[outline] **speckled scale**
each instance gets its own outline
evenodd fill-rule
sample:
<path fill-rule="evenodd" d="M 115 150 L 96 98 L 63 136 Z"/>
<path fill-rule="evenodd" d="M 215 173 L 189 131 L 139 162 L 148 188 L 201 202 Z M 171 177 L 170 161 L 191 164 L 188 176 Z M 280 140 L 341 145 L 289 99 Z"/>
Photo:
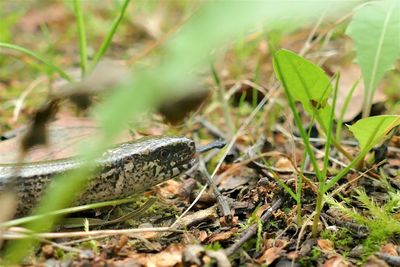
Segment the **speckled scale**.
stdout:
<path fill-rule="evenodd" d="M 97 164 L 100 170 L 89 182 L 85 191 L 78 196 L 75 205 L 80 205 L 126 197 L 133 194 L 142 192 L 159 183 L 176 176 L 189 169 L 194 164 L 195 144 L 191 139 L 180 137 L 153 137 L 141 139 L 137 141 L 121 144 L 105 152 Z M 38 203 L 45 189 L 56 175 L 64 173 L 79 167 L 80 163 L 75 159 L 64 159 L 53 161 L 26 163 L 22 164 L 17 176 L 15 178 L 15 164 L 0 164 L 0 192 L 4 191 L 12 184 L 18 200 L 17 216 L 25 215 Z"/>

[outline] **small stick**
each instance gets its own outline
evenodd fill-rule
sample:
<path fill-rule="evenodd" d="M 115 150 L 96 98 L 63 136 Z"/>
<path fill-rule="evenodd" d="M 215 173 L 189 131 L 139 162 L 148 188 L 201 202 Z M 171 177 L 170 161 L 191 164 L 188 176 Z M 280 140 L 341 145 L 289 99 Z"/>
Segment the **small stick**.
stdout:
<path fill-rule="evenodd" d="M 226 221 L 231 221 L 232 217 L 232 213 L 231 212 L 230 207 L 226 199 L 219 191 L 212 178 L 208 172 L 204 163 L 204 161 L 200 156 L 199 164 L 200 162 L 200 171 L 204 174 L 207 179 L 209 186 L 211 187 L 218 202 L 224 217 L 228 220 Z"/>
<path fill-rule="evenodd" d="M 342 227 L 348 228 L 351 231 L 359 238 L 363 238 L 367 236 L 368 236 L 368 231 L 369 233 L 368 227 L 358 224 L 351 222 L 344 221 L 340 219 L 335 218 L 325 213 L 323 213 L 321 214 L 322 218 L 323 218 L 329 221 Z"/>
<path fill-rule="evenodd" d="M 341 140 L 340 143 L 341 144 L 355 147 L 356 146 L 360 145 L 359 144 L 357 141 L 347 140 Z M 328 141 L 324 138 L 316 138 L 310 137 L 309 140 L 310 142 L 315 143 L 325 143 Z M 389 151 L 394 152 L 400 152 L 400 149 L 392 146 L 389 146 L 388 149 Z M 301 137 L 293 136 L 293 139 L 296 141 L 302 141 Z"/>
<path fill-rule="evenodd" d="M 196 149 L 196 153 L 203 153 L 211 150 L 216 148 L 221 149 L 226 145 L 226 142 L 223 140 L 216 140 L 206 145 L 199 147 Z"/>
<path fill-rule="evenodd" d="M 246 242 L 256 234 L 257 230 L 258 227 L 256 223 L 254 223 L 247 229 L 243 232 L 239 240 L 231 246 L 226 249 L 225 248 L 225 253 L 228 257 L 229 256 L 233 254 Z M 283 198 L 279 198 L 261 217 L 260 220 L 264 223 L 270 218 L 273 212 L 277 210 L 281 206 L 283 202 Z"/>
<path fill-rule="evenodd" d="M 68 252 L 77 253 L 81 253 L 83 250 L 75 248 L 65 245 L 54 242 L 44 239 L 40 241 L 52 245 L 54 247 L 56 247 Z"/>
<path fill-rule="evenodd" d="M 379 258 L 383 260 L 387 263 L 392 266 L 400 266 L 400 256 L 395 256 L 385 253 L 378 252 L 374 254 L 379 257 Z"/>
<path fill-rule="evenodd" d="M 226 134 L 219 130 L 218 127 L 213 124 L 201 116 L 197 118 L 196 121 L 209 131 L 211 135 L 212 135 L 218 138 L 222 139 L 226 139 Z"/>

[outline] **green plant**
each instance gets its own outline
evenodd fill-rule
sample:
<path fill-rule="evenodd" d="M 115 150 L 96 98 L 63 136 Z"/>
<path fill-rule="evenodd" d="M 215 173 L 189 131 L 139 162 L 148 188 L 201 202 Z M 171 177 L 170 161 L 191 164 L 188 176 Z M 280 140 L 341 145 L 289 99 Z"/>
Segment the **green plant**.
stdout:
<path fill-rule="evenodd" d="M 320 235 L 322 239 L 327 239 L 333 242 L 337 248 L 348 248 L 354 244 L 354 240 L 347 229 L 345 228 L 340 228 L 339 230 L 333 231 L 326 229 L 322 231 Z"/>
<path fill-rule="evenodd" d="M 76 18 L 79 37 L 80 57 L 81 75 L 82 79 L 85 76 L 87 67 L 87 53 L 86 36 L 85 31 L 84 20 L 81 7 L 81 0 L 73 0 L 73 5 Z"/>
<path fill-rule="evenodd" d="M 207 250 L 214 251 L 218 251 L 224 248 L 222 246 L 217 240 L 216 242 L 214 242 L 205 246 L 204 249 Z"/>
<path fill-rule="evenodd" d="M 378 85 L 385 73 L 392 68 L 395 62 L 400 56 L 400 39 L 399 35 L 400 29 L 400 2 L 395 0 L 388 0 L 386 1 L 371 1 L 357 10 L 347 30 L 347 34 L 354 39 L 355 45 L 357 63 L 360 65 L 363 74 L 365 91 L 364 96 L 363 117 L 369 116 L 373 98 Z"/>
<path fill-rule="evenodd" d="M 318 183 L 314 186 L 318 188 L 313 229 L 313 235 L 316 236 L 318 227 L 319 219 L 324 203 L 323 199 L 326 192 L 331 188 L 355 166 L 363 161 L 368 152 L 377 144 L 385 138 L 393 128 L 400 124 L 400 116 L 395 115 L 389 116 L 379 116 L 361 119 L 349 128 L 360 143 L 360 152 L 355 158 L 351 158 L 343 148 L 337 143 L 333 134 L 334 110 L 338 85 L 337 79 L 332 102 L 333 108 L 328 103 L 329 94 L 331 85 L 329 80 L 325 73 L 317 66 L 290 51 L 284 50 L 280 50 L 274 56 L 274 69 L 277 77 L 281 82 L 288 100 L 290 108 L 293 114 L 296 125 L 300 132 L 307 154 L 316 173 Z M 303 124 L 295 104 L 296 102 L 300 102 L 304 108 L 312 117 L 316 119 L 327 139 L 325 146 L 325 155 L 322 169 L 319 168 L 314 152 L 309 141 L 309 136 L 306 132 Z M 329 155 L 331 144 L 334 144 L 337 149 L 346 155 L 351 160 L 347 167 L 343 169 L 328 181 L 326 176 L 327 172 Z M 300 197 L 287 187 L 284 189 L 292 195 L 296 195 L 296 202 Z"/>
<path fill-rule="evenodd" d="M 320 251 L 317 247 L 313 247 L 311 250 L 310 255 L 303 257 L 302 256 L 300 260 L 299 258 L 299 264 L 302 266 L 315 266 L 317 262 L 320 258 L 322 254 L 321 249 Z"/>
<path fill-rule="evenodd" d="M 331 205 L 339 210 L 359 223 L 368 227 L 369 232 L 368 236 L 364 242 L 364 249 L 365 257 L 376 251 L 379 247 L 387 238 L 400 233 L 400 224 L 395 215 L 390 212 L 394 205 L 398 207 L 398 199 L 397 194 L 395 195 L 390 194 L 390 198 L 388 202 L 382 206 L 378 206 L 371 197 L 366 194 L 365 191 L 360 190 L 356 190 L 357 195 L 356 199 L 363 204 L 367 211 L 360 214 L 353 208 L 351 208 L 342 203 L 340 203 L 331 197 L 327 197 L 327 202 Z"/>
<path fill-rule="evenodd" d="M 256 251 L 260 251 L 262 239 L 262 233 L 263 223 L 257 215 L 257 214 L 260 207 L 259 205 L 247 220 L 246 224 L 239 224 L 240 227 L 244 230 L 248 229 L 251 225 L 256 224 L 257 226 L 257 230 L 256 247 Z"/>

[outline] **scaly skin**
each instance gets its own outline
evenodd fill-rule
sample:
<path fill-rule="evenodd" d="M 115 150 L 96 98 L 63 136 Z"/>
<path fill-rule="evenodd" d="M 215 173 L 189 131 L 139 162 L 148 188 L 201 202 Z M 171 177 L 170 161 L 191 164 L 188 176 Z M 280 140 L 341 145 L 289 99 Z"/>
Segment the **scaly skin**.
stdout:
<path fill-rule="evenodd" d="M 121 144 L 105 152 L 100 160 L 96 164 L 100 170 L 89 182 L 84 192 L 78 196 L 75 205 L 80 205 L 122 198 L 144 191 L 157 184 L 183 173 L 193 165 L 196 151 L 194 142 L 190 139 L 182 137 L 152 137 Z M 15 164 L 0 164 L 0 193 L 11 188 L 16 192 L 18 204 L 16 217 L 25 215 L 37 204 L 46 188 L 55 176 L 76 168 L 80 165 L 78 159 L 67 159 L 19 164 L 20 168 Z M 18 172 L 15 178 L 16 167 Z"/>

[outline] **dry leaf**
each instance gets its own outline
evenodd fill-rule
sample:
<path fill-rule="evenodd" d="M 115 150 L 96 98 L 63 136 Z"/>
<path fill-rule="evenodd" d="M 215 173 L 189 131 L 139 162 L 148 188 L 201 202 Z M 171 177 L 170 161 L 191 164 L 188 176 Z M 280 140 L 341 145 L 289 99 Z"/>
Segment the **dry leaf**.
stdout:
<path fill-rule="evenodd" d="M 322 266 L 325 267 L 344 267 L 351 266 L 350 264 L 345 261 L 342 257 L 343 256 L 338 255 L 334 255 L 334 256 L 327 260 Z"/>
<path fill-rule="evenodd" d="M 389 267 L 389 266 L 385 261 L 380 259 L 373 255 L 369 257 L 368 258 L 367 262 L 362 266 L 366 267 Z"/>
<path fill-rule="evenodd" d="M 258 262 L 262 264 L 270 265 L 272 263 L 277 259 L 279 258 L 281 253 L 282 253 L 283 249 L 282 247 L 272 247 L 266 250 L 265 250 L 261 257 L 258 258 L 257 261 Z"/>
<path fill-rule="evenodd" d="M 382 246 L 380 251 L 383 253 L 388 254 L 392 256 L 399 256 L 397 252 L 397 246 L 393 245 L 395 244 L 389 243 Z"/>
<path fill-rule="evenodd" d="M 298 251 L 292 251 L 287 254 L 287 258 L 290 260 L 295 260 L 300 256 Z"/>
<path fill-rule="evenodd" d="M 345 100 L 353 85 L 361 76 L 361 71 L 358 65 L 354 64 L 341 68 L 337 71 L 340 72 L 340 78 L 338 92 L 337 100 L 335 109 L 335 113 L 337 118 L 339 117 L 343 106 L 344 106 Z M 363 107 L 364 89 L 364 84 L 362 79 L 355 90 L 349 103 L 343 119 L 344 122 L 349 121 L 353 119 L 361 112 Z M 386 95 L 384 95 L 382 86 L 379 86 L 375 93 L 373 100 L 373 103 L 377 103 L 382 102 L 386 100 Z"/>
<path fill-rule="evenodd" d="M 170 199 L 178 195 L 179 195 L 180 190 L 181 186 L 180 182 L 179 182 L 172 180 L 168 180 L 161 185 L 157 186 L 157 191 L 158 195 L 164 199 Z"/>
<path fill-rule="evenodd" d="M 199 231 L 197 239 L 202 243 L 203 242 L 208 238 L 208 235 L 206 231 L 202 230 L 200 231 Z"/>
<path fill-rule="evenodd" d="M 166 248 L 166 249 L 159 253 L 154 255 L 148 256 L 146 266 L 151 267 L 166 267 L 175 266 L 180 263 L 182 262 L 182 257 L 183 247 L 180 245 L 173 244 Z"/>
<path fill-rule="evenodd" d="M 293 170 L 293 167 L 290 161 L 290 160 L 285 157 L 280 157 L 275 164 L 275 167 L 279 169 L 288 170 Z"/>
<path fill-rule="evenodd" d="M 238 232 L 238 228 L 234 227 L 235 228 L 232 228 L 228 231 L 217 233 L 218 234 L 213 234 L 208 237 L 206 242 L 208 243 L 212 243 L 218 241 L 224 241 L 228 239 L 232 236 Z"/>
<path fill-rule="evenodd" d="M 33 33 L 39 29 L 39 28 L 45 24 L 52 25 L 53 28 L 56 24 L 60 24 L 68 22 L 69 18 L 72 18 L 72 14 L 64 7 L 66 6 L 62 4 L 58 3 L 57 4 L 53 4 L 43 8 L 33 10 L 29 12 L 20 18 L 18 25 L 22 31 L 29 33 Z"/>
<path fill-rule="evenodd" d="M 334 250 L 334 246 L 333 242 L 327 239 L 318 239 L 317 242 L 318 245 L 323 252 L 328 253 L 333 251 Z"/>

